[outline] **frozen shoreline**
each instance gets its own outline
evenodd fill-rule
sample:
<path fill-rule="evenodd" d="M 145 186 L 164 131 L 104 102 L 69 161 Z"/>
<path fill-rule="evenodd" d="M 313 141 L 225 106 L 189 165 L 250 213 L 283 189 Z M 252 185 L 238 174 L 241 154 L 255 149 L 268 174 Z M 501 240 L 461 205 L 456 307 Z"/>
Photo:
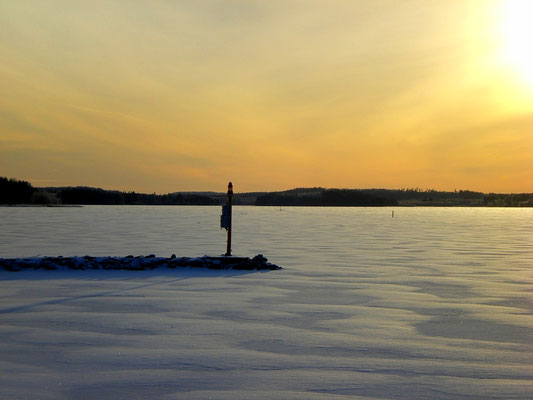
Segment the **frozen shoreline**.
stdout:
<path fill-rule="evenodd" d="M 179 268 L 205 268 L 215 270 L 278 270 L 282 268 L 269 262 L 261 253 L 253 257 L 227 257 L 223 256 L 217 257 L 210 256 L 196 257 L 177 257 L 173 254 L 170 258 L 156 256 L 152 254 L 147 256 L 103 257 L 84 256 L 80 257 L 42 257 L 20 258 L 0 258 L 0 267 L 7 271 L 14 272 L 25 270 L 122 270 L 138 271 L 160 268 L 174 269 Z"/>

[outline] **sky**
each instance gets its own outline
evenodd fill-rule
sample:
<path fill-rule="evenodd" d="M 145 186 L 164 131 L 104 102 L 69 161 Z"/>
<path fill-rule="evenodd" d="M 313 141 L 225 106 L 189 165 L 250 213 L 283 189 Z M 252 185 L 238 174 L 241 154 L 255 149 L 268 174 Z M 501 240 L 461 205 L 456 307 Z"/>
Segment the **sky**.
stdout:
<path fill-rule="evenodd" d="M 288 189 L 295 187 L 464 189 L 488 192 L 533 192 L 533 39 L 533 1 L 525 0 L 338 0 L 110 1 L 0 0 L 0 175 L 29 181 L 35 186 L 87 186 L 161 193 L 189 190 L 224 191 L 230 179 L 238 192 Z"/>

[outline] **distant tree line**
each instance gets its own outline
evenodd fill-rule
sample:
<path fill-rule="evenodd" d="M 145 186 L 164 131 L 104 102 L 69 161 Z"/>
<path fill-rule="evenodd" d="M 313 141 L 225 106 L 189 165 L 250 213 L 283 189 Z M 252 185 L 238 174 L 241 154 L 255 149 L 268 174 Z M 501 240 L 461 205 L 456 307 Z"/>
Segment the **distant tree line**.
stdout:
<path fill-rule="evenodd" d="M 484 196 L 484 205 L 488 206 L 503 207 L 533 207 L 533 194 L 529 193 L 515 194 L 495 194 L 491 193 Z"/>
<path fill-rule="evenodd" d="M 160 195 L 154 193 L 150 194 L 131 192 L 125 192 L 86 187 L 73 187 L 71 188 L 62 188 L 58 190 L 58 195 L 61 200 L 62 204 L 112 205 L 215 205 L 220 203 L 208 195 L 192 194 L 172 193 Z"/>
<path fill-rule="evenodd" d="M 220 196 L 216 197 L 208 195 L 187 193 L 171 193 L 162 195 L 131 192 L 124 192 L 113 190 L 106 190 L 98 188 L 84 187 L 40 188 L 35 188 L 28 182 L 19 180 L 0 177 L 0 204 L 12 205 L 19 204 L 44 204 L 89 205 L 212 205 L 221 204 Z"/>
<path fill-rule="evenodd" d="M 28 182 L 14 179 L 9 179 L 4 177 L 0 177 L 0 204 L 28 204 L 32 202 L 32 197 L 35 190 L 32 185 Z"/>
<path fill-rule="evenodd" d="M 446 191 L 422 190 L 418 188 L 393 190 L 385 189 L 328 189 L 316 187 L 314 188 L 299 188 L 278 192 L 237 193 L 234 196 L 234 204 L 264 206 L 473 206 L 506 207 L 533 207 L 533 193 L 513 194 L 488 194 L 465 190 Z M 88 187 L 69 187 L 35 188 L 28 182 L 0 177 L 0 204 L 8 205 L 23 204 L 34 204 L 51 205 L 55 204 L 78 205 L 219 205 L 225 202 L 226 197 L 224 193 L 203 192 L 195 193 L 170 193 L 161 195 L 119 191 Z"/>
<path fill-rule="evenodd" d="M 445 191 L 423 190 L 418 188 L 393 190 L 387 189 L 335 189 L 313 188 L 299 188 L 281 192 L 264 193 L 257 196 L 255 205 L 286 206 L 410 206 L 473 206 L 496 207 L 533 207 L 533 193 L 513 194 L 487 194 L 466 190 Z"/>
<path fill-rule="evenodd" d="M 334 189 L 318 189 L 314 191 L 304 190 L 294 190 L 285 192 L 269 193 L 259 195 L 255 201 L 255 205 L 262 206 L 266 205 L 281 206 L 391 206 L 398 205 L 398 201 L 390 196 L 379 195 L 371 193 L 367 193 L 362 190 Z"/>

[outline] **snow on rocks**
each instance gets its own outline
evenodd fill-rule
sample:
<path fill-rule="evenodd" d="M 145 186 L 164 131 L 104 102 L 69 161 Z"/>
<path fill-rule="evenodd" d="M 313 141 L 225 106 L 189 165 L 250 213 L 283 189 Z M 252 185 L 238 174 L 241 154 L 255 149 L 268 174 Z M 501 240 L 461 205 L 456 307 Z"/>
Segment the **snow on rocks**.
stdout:
<path fill-rule="evenodd" d="M 82 270 L 148 270 L 158 268 L 204 268 L 218 270 L 277 270 L 282 268 L 268 262 L 267 258 L 260 254 L 252 258 L 244 257 L 221 256 L 217 257 L 210 256 L 196 257 L 176 257 L 174 253 L 170 258 L 162 257 L 156 257 L 153 253 L 147 256 L 103 257 L 84 256 L 80 257 L 64 257 L 14 258 L 0 258 L 0 268 L 11 272 L 26 270 L 55 270 L 59 269 Z"/>

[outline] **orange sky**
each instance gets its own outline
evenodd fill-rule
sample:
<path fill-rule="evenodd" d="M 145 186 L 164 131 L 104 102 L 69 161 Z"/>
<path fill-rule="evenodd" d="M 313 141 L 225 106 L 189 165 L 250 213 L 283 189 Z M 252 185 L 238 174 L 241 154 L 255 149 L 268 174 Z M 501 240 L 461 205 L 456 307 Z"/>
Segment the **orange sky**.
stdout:
<path fill-rule="evenodd" d="M 172 2 L 164 1 L 16 1 L 0 1 L 0 175 L 27 180 L 38 186 L 85 185 L 116 189 L 163 193 L 184 190 L 225 190 L 228 179 L 234 182 L 236 191 L 273 190 L 311 186 L 355 188 L 430 188 L 440 190 L 467 189 L 489 192 L 533 192 L 533 28 L 533 3 L 526 0 L 318 1 L 314 0 L 253 2 L 246 0 Z"/>

